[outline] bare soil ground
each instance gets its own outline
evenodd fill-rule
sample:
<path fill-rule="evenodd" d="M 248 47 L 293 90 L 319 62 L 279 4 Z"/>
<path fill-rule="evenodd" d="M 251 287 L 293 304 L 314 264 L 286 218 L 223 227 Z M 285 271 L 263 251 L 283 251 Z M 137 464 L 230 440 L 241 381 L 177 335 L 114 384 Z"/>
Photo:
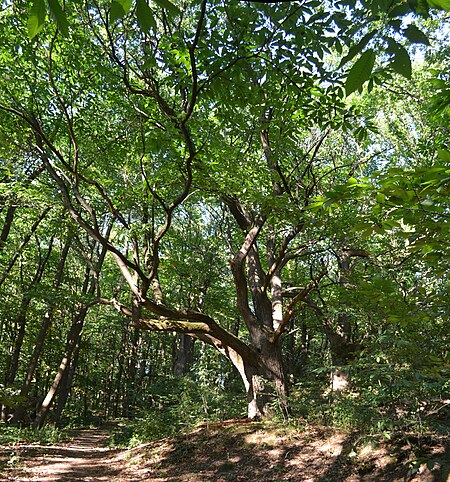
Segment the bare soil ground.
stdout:
<path fill-rule="evenodd" d="M 187 435 L 159 440 L 129 450 L 107 449 L 109 430 L 106 428 L 83 430 L 77 433 L 71 442 L 57 446 L 20 445 L 0 448 L 0 461 L 5 466 L 0 474 L 1 482 L 11 481 L 131 482 L 145 481 L 158 482 L 230 482 L 234 481 L 349 482 L 403 482 L 407 481 L 450 482 L 450 442 L 448 437 L 404 435 L 374 444 L 364 441 L 355 433 L 345 433 L 325 427 L 306 427 L 300 430 L 278 428 L 242 420 L 234 420 L 221 423 L 203 424 Z M 6 459 L 15 463 L 5 464 Z"/>

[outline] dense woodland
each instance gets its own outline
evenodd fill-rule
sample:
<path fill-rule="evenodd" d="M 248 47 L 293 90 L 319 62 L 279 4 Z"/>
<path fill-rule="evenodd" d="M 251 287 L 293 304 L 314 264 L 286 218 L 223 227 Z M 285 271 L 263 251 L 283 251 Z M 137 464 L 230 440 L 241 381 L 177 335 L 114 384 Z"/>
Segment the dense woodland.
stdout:
<path fill-rule="evenodd" d="M 320 423 L 366 427 L 377 432 L 417 426 L 438 429 L 445 423 L 450 395 L 450 263 L 450 80 L 449 1 L 358 0 L 274 2 L 208 0 L 96 0 L 47 1 L 3 0 L 0 9 L 0 427 L 89 424 L 122 417 L 136 420 L 144 437 L 174 431 L 202 419 L 213 420 L 242 417 L 306 418 Z"/>

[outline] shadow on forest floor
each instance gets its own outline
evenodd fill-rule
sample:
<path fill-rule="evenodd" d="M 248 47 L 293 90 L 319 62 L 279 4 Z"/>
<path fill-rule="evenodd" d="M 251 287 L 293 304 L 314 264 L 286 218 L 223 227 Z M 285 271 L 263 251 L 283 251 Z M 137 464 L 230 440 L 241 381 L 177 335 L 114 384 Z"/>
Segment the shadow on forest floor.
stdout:
<path fill-rule="evenodd" d="M 363 443 L 355 432 L 348 433 L 324 427 L 309 427 L 302 430 L 283 429 L 245 421 L 232 421 L 201 426 L 187 435 L 153 443 L 145 447 L 137 448 L 130 460 L 147 473 L 147 480 L 158 482 L 248 481 L 335 482 L 377 481 L 384 482 L 421 480 L 432 482 L 447 482 L 450 465 L 450 442 L 441 438 L 434 438 L 418 440 L 412 436 L 377 444 Z M 407 462 L 414 459 L 419 473 L 413 475 L 411 469 L 415 466 Z M 426 468 L 427 461 L 433 470 Z"/>
<path fill-rule="evenodd" d="M 242 481 L 341 482 L 371 481 L 390 482 L 416 481 L 445 482 L 449 481 L 450 455 L 450 441 L 443 437 L 419 437 L 412 435 L 399 437 L 373 445 L 360 439 L 355 432 L 348 433 L 325 427 L 306 427 L 302 430 L 271 426 L 239 419 L 220 423 L 204 424 L 186 435 L 156 441 L 128 450 L 111 450 L 105 447 L 109 431 L 104 429 L 81 430 L 70 443 L 59 446 L 25 446 L 7 447 L 5 453 L 13 451 L 18 457 L 20 469 L 4 469 L 0 481 L 16 481 L 133 482 L 142 481 L 165 482 L 223 482 Z M 414 475 L 412 469 L 418 469 Z"/>

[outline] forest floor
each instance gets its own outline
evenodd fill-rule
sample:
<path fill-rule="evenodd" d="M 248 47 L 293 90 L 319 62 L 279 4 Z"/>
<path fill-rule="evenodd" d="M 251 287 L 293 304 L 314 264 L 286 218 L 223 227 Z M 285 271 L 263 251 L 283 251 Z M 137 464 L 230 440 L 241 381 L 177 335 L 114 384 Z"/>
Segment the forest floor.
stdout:
<path fill-rule="evenodd" d="M 450 482 L 450 441 L 448 437 L 410 435 L 405 434 L 383 441 L 365 440 L 352 431 L 348 433 L 324 427 L 305 427 L 296 430 L 240 420 L 233 420 L 220 423 L 202 424 L 188 434 L 154 441 L 131 449 L 109 449 L 108 443 L 111 427 L 79 430 L 71 441 L 57 446 L 31 445 L 0 446 L 0 481 L 124 482 L 150 481 L 155 482 L 226 482 L 237 481 L 346 482 L 367 481 L 394 482 L 415 481 Z"/>

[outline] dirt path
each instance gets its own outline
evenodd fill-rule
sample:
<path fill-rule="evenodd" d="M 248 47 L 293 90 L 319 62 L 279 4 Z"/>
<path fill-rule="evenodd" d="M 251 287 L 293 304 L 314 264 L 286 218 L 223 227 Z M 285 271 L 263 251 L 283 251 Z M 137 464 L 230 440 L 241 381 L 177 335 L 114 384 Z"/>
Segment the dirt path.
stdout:
<path fill-rule="evenodd" d="M 123 480 L 120 475 L 123 470 L 123 462 L 119 456 L 121 451 L 106 448 L 109 433 L 108 429 L 87 429 L 79 431 L 69 443 L 56 446 L 21 445 L 9 448 L 18 459 L 19 469 L 11 470 L 5 475 L 0 475 L 0 481 L 33 481 L 46 482 L 55 481 L 88 482 L 119 481 Z M 124 479 L 128 481 L 141 479 Z"/>
<path fill-rule="evenodd" d="M 112 450 L 107 448 L 107 439 L 112 427 L 79 431 L 71 442 L 57 446 L 20 445 L 12 447 L 0 447 L 0 458 L 16 456 L 17 468 L 5 468 L 0 475 L 0 482 L 48 482 L 52 481 L 75 482 L 301 482 L 450 482 L 450 442 L 448 437 L 417 437 L 413 435 L 375 444 L 358 442 L 357 433 L 346 433 L 326 427 L 306 427 L 301 430 L 287 430 L 244 421 L 228 421 L 223 423 L 205 424 L 184 435 L 154 441 L 129 450 Z"/>

